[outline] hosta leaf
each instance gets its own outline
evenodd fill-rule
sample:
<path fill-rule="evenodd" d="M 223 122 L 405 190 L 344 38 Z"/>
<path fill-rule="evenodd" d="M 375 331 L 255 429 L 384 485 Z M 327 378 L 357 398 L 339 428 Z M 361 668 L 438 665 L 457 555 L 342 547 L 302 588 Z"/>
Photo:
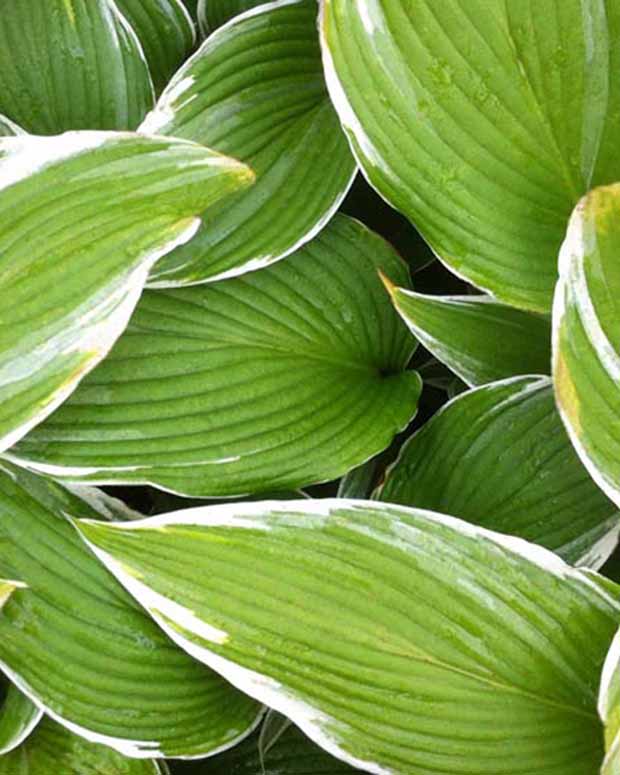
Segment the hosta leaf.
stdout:
<path fill-rule="evenodd" d="M 0 667 L 22 691 L 55 720 L 93 743 L 104 743 L 131 757 L 196 756 L 212 754 L 231 745 L 254 728 L 259 707 L 216 675 L 182 653 L 137 606 L 88 551 L 63 515 L 97 517 L 92 496 L 87 502 L 52 482 L 3 464 L 0 476 L 0 573 L 9 569 L 29 587 L 15 592 L 0 614 Z"/>
<path fill-rule="evenodd" d="M 8 755 L 0 757 L 0 775 L 43 775 L 54 773 L 61 775 L 163 775 L 169 772 L 165 764 L 161 765 L 152 760 L 129 759 L 105 746 L 91 743 L 67 730 L 46 717 L 23 745 Z"/>
<path fill-rule="evenodd" d="M 620 504 L 620 339 L 618 323 L 620 319 L 620 184 L 593 190 L 574 211 L 560 258 L 560 276 L 553 311 L 554 341 L 554 380 L 559 408 L 572 441 L 582 461 L 596 482 L 616 504 Z"/>
<path fill-rule="evenodd" d="M 13 684 L 9 684 L 8 690 L 0 711 L 0 774 L 2 771 L 1 766 L 4 759 L 4 755 L 16 748 L 27 738 L 38 724 L 42 716 L 42 711 Z"/>
<path fill-rule="evenodd" d="M 616 775 L 620 770 L 620 631 L 614 639 L 607 656 L 602 675 L 599 697 L 599 713 L 605 726 L 605 731 L 607 755 L 601 771 L 601 775 Z"/>
<path fill-rule="evenodd" d="M 11 137 L 21 135 L 25 133 L 20 127 L 5 116 L 0 115 L 0 138 L 5 137 Z"/>
<path fill-rule="evenodd" d="M 491 529 L 516 535 L 554 550 L 570 562 L 600 567 L 615 548 L 620 528 L 620 516 L 613 505 L 593 483 L 574 452 L 555 407 L 551 382 L 548 378 L 522 377 L 491 384 L 463 394 L 445 406 L 405 445 L 396 464 L 390 469 L 378 496 L 381 500 L 451 514 Z"/>
<path fill-rule="evenodd" d="M 259 5 L 263 4 L 263 0 L 199 0 L 198 5 L 198 20 L 201 29 L 205 35 L 221 26 L 236 16 Z"/>
<path fill-rule="evenodd" d="M 74 129 L 96 129 L 119 130 L 134 129 L 154 103 L 153 85 L 139 40 L 112 0 L 20 0 L 3 4 L 0 20 L 0 111 L 32 133 L 47 135 Z"/>
<path fill-rule="evenodd" d="M 479 775 L 555 774 L 595 775 L 602 757 L 603 731 L 595 709 L 600 671 L 620 617 L 617 591 L 609 595 L 594 573 L 575 570 L 543 548 L 438 514 L 367 501 L 323 500 L 229 505 L 183 511 L 131 523 L 82 522 L 77 527 L 98 557 L 177 643 L 243 689 L 283 713 L 327 751 L 372 773 Z"/>
<path fill-rule="evenodd" d="M 198 0 L 180 0 L 189 13 L 194 22 L 198 22 Z"/>
<path fill-rule="evenodd" d="M 400 315 L 423 345 L 470 386 L 476 386 L 520 374 L 549 374 L 551 367 L 551 325 L 547 318 L 498 303 L 488 296 L 428 296 L 397 287 L 390 288 L 392 299 Z"/>
<path fill-rule="evenodd" d="M 0 140 L 0 292 L 3 302 L 0 312 L 0 450 L 8 448 L 51 412 L 74 390 L 79 380 L 103 358 L 127 324 L 153 262 L 177 245 L 191 238 L 201 222 L 197 216 L 211 203 L 247 184 L 252 173 L 245 167 L 195 144 L 179 140 L 116 133 L 80 132 L 52 138 L 25 136 Z"/>
<path fill-rule="evenodd" d="M 188 284 L 230 276 L 268 265 L 294 251 L 318 232 L 336 210 L 352 180 L 355 164 L 325 88 L 316 25 L 317 4 L 315 0 L 278 0 L 243 16 L 212 35 L 172 80 L 153 111 L 141 126 L 141 131 L 187 138 L 247 162 L 255 171 L 258 179 L 252 191 L 206 213 L 204 227 L 186 248 L 174 251 L 151 275 L 152 286 Z"/>
<path fill-rule="evenodd" d="M 570 213 L 580 197 L 593 186 L 620 180 L 620 154 L 616 153 L 620 125 L 620 4 L 615 0 L 540 0 L 536 3 L 489 0 L 322 0 L 322 32 L 327 82 L 333 100 L 367 178 L 392 205 L 410 217 L 445 264 L 470 281 L 507 302 L 530 310 L 549 311 L 557 274 L 557 256 Z"/>
<path fill-rule="evenodd" d="M 261 271 L 219 283 L 175 290 L 145 292 L 127 331 L 107 359 L 45 425 L 35 430 L 11 453 L 21 464 L 71 480 L 151 484 L 186 495 L 215 496 L 289 489 L 336 478 L 386 447 L 414 415 L 421 384 L 417 373 L 404 371 L 415 343 L 393 309 L 376 273 L 378 266 L 407 282 L 407 268 L 386 242 L 355 221 L 339 215 L 318 238 L 290 258 Z"/>
<path fill-rule="evenodd" d="M 195 30 L 190 16 L 180 0 L 115 0 L 118 7 L 132 26 L 141 42 L 157 92 L 161 91 L 175 71 L 190 53 L 195 41 Z"/>

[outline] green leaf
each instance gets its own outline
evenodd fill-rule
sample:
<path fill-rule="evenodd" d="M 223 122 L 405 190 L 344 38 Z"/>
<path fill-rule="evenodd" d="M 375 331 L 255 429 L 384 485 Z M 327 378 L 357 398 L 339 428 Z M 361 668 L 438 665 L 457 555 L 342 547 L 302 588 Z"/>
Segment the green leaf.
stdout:
<path fill-rule="evenodd" d="M 491 384 L 463 394 L 446 405 L 407 442 L 395 464 L 389 470 L 378 496 L 381 500 L 451 514 L 489 529 L 515 535 L 554 550 L 570 563 L 601 567 L 615 547 L 620 529 L 620 516 L 615 507 L 593 483 L 574 452 L 555 407 L 551 380 L 541 377 L 521 377 Z"/>
<path fill-rule="evenodd" d="M 374 773 L 477 775 L 596 775 L 603 753 L 603 733 L 596 707 L 600 671 L 620 618 L 617 588 L 609 595 L 594 573 L 572 569 L 557 556 L 537 546 L 442 515 L 369 501 L 323 500 L 230 505 L 183 511 L 132 523 L 81 522 L 76 526 L 96 555 L 182 648 L 212 667 L 244 691 L 287 716 L 321 747 L 348 763 Z"/>
<path fill-rule="evenodd" d="M 179 0 L 115 0 L 117 6 L 132 26 L 142 45 L 157 93 L 163 89 L 172 75 L 190 53 L 195 43 L 195 29 L 189 13 Z"/>
<path fill-rule="evenodd" d="M 263 0 L 199 0 L 198 5 L 198 19 L 201 31 L 205 36 L 223 25 L 236 16 L 246 11 L 263 4 Z"/>
<path fill-rule="evenodd" d="M 93 743 L 104 743 L 125 755 L 139 758 L 168 756 L 201 757 L 226 749 L 250 732 L 257 722 L 259 706 L 179 650 L 142 611 L 88 551 L 65 517 L 108 517 L 108 507 L 98 510 L 96 497 L 85 500 L 54 483 L 3 463 L 0 472 L 0 573 L 6 570 L 27 583 L 28 589 L 15 591 L 0 615 L 0 667 L 31 700 L 62 725 Z"/>
<path fill-rule="evenodd" d="M 194 235 L 200 223 L 198 216 L 207 205 L 248 184 L 251 173 L 246 167 L 197 145 L 180 140 L 117 133 L 79 132 L 51 138 L 27 136 L 0 139 L 0 292 L 3 302 L 0 312 L 0 450 L 8 448 L 57 407 L 74 390 L 81 378 L 103 358 L 125 327 L 142 290 L 147 274 L 157 259 Z"/>
<path fill-rule="evenodd" d="M 257 8 L 216 32 L 174 77 L 156 106 L 140 128 L 144 132 L 188 138 L 248 163 L 257 173 L 257 181 L 251 192 L 242 194 L 222 207 L 213 208 L 205 215 L 204 227 L 186 248 L 180 248 L 158 264 L 149 282 L 153 286 L 184 285 L 232 276 L 263 267 L 293 252 L 317 233 L 333 215 L 350 186 L 356 166 L 326 91 L 316 28 L 316 0 L 281 0 Z"/>
<path fill-rule="evenodd" d="M 600 775 L 616 775 L 620 770 L 620 630 L 614 639 L 610 648 L 603 669 L 599 697 L 599 714 L 605 726 L 605 733 L 607 754 Z"/>
<path fill-rule="evenodd" d="M 180 0 L 189 13 L 192 19 L 197 23 L 198 17 L 198 0 Z"/>
<path fill-rule="evenodd" d="M 6 117 L 7 116 L 0 115 L 0 138 L 5 137 L 12 137 L 25 134 L 23 130 L 16 124 Z"/>
<path fill-rule="evenodd" d="M 549 374 L 551 367 L 551 324 L 547 318 L 503 305 L 486 296 L 428 296 L 392 286 L 390 292 L 395 307 L 412 332 L 429 351 L 469 385 L 473 387 L 516 375 L 529 374 Z"/>
<path fill-rule="evenodd" d="M 13 684 L 9 684 L 6 696 L 0 710 L 0 774 L 2 770 L 2 762 L 6 760 L 3 756 L 21 745 L 39 723 L 43 714 L 41 710 Z"/>
<path fill-rule="evenodd" d="M 298 729 L 290 724 L 261 757 L 259 738 L 254 734 L 239 745 L 195 769 L 195 775 L 261 775 L 343 775 L 358 771 L 341 761 L 329 755 L 313 743 Z"/>
<path fill-rule="evenodd" d="M 127 758 L 105 746 L 91 743 L 72 733 L 46 717 L 24 744 L 9 755 L 0 757 L 0 775 L 44 775 L 55 773 L 62 775 L 163 775 L 169 771 L 165 764 L 161 765 L 152 760 Z"/>
<path fill-rule="evenodd" d="M 190 496 L 226 496 L 287 489 L 336 478 L 385 448 L 415 414 L 421 383 L 417 373 L 405 370 L 415 343 L 394 311 L 377 275 L 378 266 L 407 282 L 406 265 L 383 240 L 355 221 L 339 215 L 315 240 L 293 256 L 259 272 L 211 285 L 144 293 L 128 329 L 110 355 L 57 412 L 11 451 L 12 458 L 23 465 L 73 481 L 149 484 Z"/>
<path fill-rule="evenodd" d="M 575 210 L 560 257 L 560 275 L 553 310 L 553 368 L 557 402 L 563 419 L 572 441 L 583 463 L 599 486 L 616 504 L 620 504 L 620 342 L 618 323 L 620 317 L 620 184 L 593 190 Z"/>
<path fill-rule="evenodd" d="M 539 0 L 535 3 L 488 0 L 323 0 L 321 24 L 327 82 L 332 99 L 366 176 L 383 197 L 412 220 L 443 262 L 457 273 L 506 302 L 527 309 L 548 312 L 557 276 L 557 256 L 572 208 L 591 187 L 620 180 L 620 154 L 616 151 L 620 127 L 620 50 L 620 4 L 615 0 Z"/>
<path fill-rule="evenodd" d="M 0 111 L 34 134 L 51 135 L 74 129 L 95 129 L 118 130 L 134 129 L 154 103 L 153 85 L 140 42 L 114 2 L 106 0 L 20 0 L 15 2 L 4 3 L 0 17 Z"/>

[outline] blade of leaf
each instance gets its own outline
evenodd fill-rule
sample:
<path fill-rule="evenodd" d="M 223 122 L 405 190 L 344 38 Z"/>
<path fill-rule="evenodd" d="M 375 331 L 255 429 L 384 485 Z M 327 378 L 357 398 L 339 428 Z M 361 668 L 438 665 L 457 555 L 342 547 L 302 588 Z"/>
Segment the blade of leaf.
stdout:
<path fill-rule="evenodd" d="M 64 516 L 81 517 L 108 516 L 107 505 L 102 511 L 54 483 L 3 463 L 0 472 L 0 568 L 24 579 L 29 589 L 17 591 L 5 605 L 0 620 L 0 667 L 35 704 L 72 732 L 94 743 L 104 743 L 126 756 L 140 758 L 171 757 L 200 758 L 230 747 L 252 731 L 260 717 L 260 706 L 181 652 L 147 617 L 86 548 Z"/>
<path fill-rule="evenodd" d="M 471 387 L 522 374 L 549 374 L 551 369 L 551 323 L 547 318 L 498 303 L 488 296 L 428 296 L 397 287 L 388 288 L 395 307 L 412 332 L 427 349 Z"/>
<path fill-rule="evenodd" d="M 598 707 L 600 716 L 605 726 L 605 734 L 607 755 L 601 769 L 601 775 L 617 775 L 620 764 L 620 630 L 616 635 L 609 650 L 602 673 Z"/>
<path fill-rule="evenodd" d="M 86 129 L 119 130 L 135 129 L 154 102 L 153 86 L 141 45 L 133 30 L 119 11 L 115 3 L 108 0 L 21 0 L 4 4 L 0 21 L 0 111 L 34 134 L 53 135 L 67 130 Z"/>
<path fill-rule="evenodd" d="M 188 510 L 131 523 L 80 522 L 76 526 L 95 554 L 182 648 L 212 667 L 244 691 L 284 714 L 330 754 L 372 773 L 519 775 L 526 772 L 595 775 L 602 757 L 603 731 L 595 708 L 600 671 L 620 618 L 619 588 L 610 595 L 592 572 L 577 571 L 543 548 L 439 514 L 370 502 L 325 499 L 316 501 L 268 502 Z"/>
<path fill-rule="evenodd" d="M 51 138 L 27 136 L 0 139 L 0 293 L 4 303 L 0 312 L 0 451 L 9 448 L 53 411 L 73 391 L 82 377 L 104 357 L 125 327 L 140 296 L 146 277 L 156 260 L 193 235 L 201 222 L 197 216 L 211 203 L 250 183 L 251 173 L 248 168 L 200 146 L 180 140 L 119 133 L 79 132 Z"/>
<path fill-rule="evenodd" d="M 315 236 L 335 212 L 351 184 L 356 166 L 325 88 L 316 25 L 316 0 L 278 0 L 244 14 L 213 34 L 173 78 L 154 109 L 141 126 L 141 131 L 187 138 L 247 162 L 258 176 L 253 190 L 205 214 L 204 227 L 185 249 L 178 249 L 157 265 L 150 279 L 150 286 L 160 287 L 193 284 L 232 276 L 266 266 L 288 255 Z"/>
<path fill-rule="evenodd" d="M 195 43 L 196 32 L 191 17 L 183 4 L 178 0 L 115 0 L 117 6 L 131 25 L 142 45 L 157 93 L 161 92 L 172 75 L 190 53 Z"/>
<path fill-rule="evenodd" d="M 323 53 L 328 89 L 365 175 L 382 196 L 412 220 L 440 258 L 450 269 L 508 304 L 548 313 L 557 276 L 557 255 L 571 210 L 589 188 L 620 179 L 620 156 L 616 151 L 620 114 L 620 46 L 620 5 L 614 0 L 540 0 L 536 3 L 490 0 L 321 0 Z"/>
<path fill-rule="evenodd" d="M 39 723 L 43 714 L 39 708 L 13 684 L 10 683 L 0 711 L 0 773 L 4 756 L 22 744 L 34 730 Z"/>
<path fill-rule="evenodd" d="M 206 36 L 232 19 L 244 12 L 260 5 L 264 4 L 264 0 L 199 0 L 197 13 L 199 25 L 203 35 Z"/>
<path fill-rule="evenodd" d="M 0 757 L 0 775 L 45 775 L 49 773 L 59 773 L 59 775 L 166 775 L 169 771 L 166 765 L 152 760 L 129 759 L 107 747 L 91 743 L 67 730 L 46 717 L 22 746 L 6 756 Z"/>
<path fill-rule="evenodd" d="M 574 446 L 584 465 L 599 486 L 616 504 L 620 504 L 620 342 L 618 324 L 620 312 L 620 184 L 594 190 L 584 198 L 573 214 L 560 257 L 560 279 L 557 287 L 553 313 L 553 368 L 556 397 L 561 415 Z"/>
<path fill-rule="evenodd" d="M 409 275 L 403 262 L 383 240 L 352 219 L 339 216 L 313 242 L 291 257 L 259 272 L 211 285 L 145 293 L 126 333 L 103 363 L 47 422 L 10 451 L 12 461 L 71 481 L 150 484 L 188 496 L 217 497 L 291 489 L 336 478 L 384 449 L 415 414 L 421 386 L 417 373 L 405 370 L 415 344 L 390 303 L 377 276 L 377 267 L 397 274 L 405 284 Z"/>
<path fill-rule="evenodd" d="M 620 517 L 615 506 L 593 483 L 575 454 L 556 410 L 551 381 L 543 377 L 519 377 L 491 384 L 465 393 L 449 402 L 405 444 L 396 463 L 389 470 L 377 496 L 381 500 L 455 515 L 487 528 L 515 535 L 554 550 L 567 561 L 576 564 L 592 563 L 592 567 L 601 567 L 616 546 L 620 529 Z"/>

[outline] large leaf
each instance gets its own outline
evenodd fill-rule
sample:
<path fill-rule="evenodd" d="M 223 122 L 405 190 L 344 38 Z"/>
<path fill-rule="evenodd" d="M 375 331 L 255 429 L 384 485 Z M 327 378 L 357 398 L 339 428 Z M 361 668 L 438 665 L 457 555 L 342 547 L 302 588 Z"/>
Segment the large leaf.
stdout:
<path fill-rule="evenodd" d="M 163 775 L 169 771 L 165 764 L 161 765 L 152 760 L 129 759 L 105 746 L 91 743 L 67 730 L 46 717 L 23 745 L 8 755 L 0 757 L 0 775 Z"/>
<path fill-rule="evenodd" d="M 339 216 L 317 239 L 290 258 L 261 271 L 216 284 L 144 294 L 127 331 L 107 359 L 85 380 L 77 394 L 11 452 L 21 464 L 71 480 L 152 484 L 187 495 L 211 496 L 282 490 L 336 478 L 386 447 L 414 415 L 421 384 L 417 373 L 404 371 L 415 343 L 393 309 L 376 273 L 379 266 L 407 281 L 406 266 L 387 244 L 356 221 Z"/>
<path fill-rule="evenodd" d="M 139 40 L 112 0 L 19 0 L 3 3 L 0 19 L 0 111 L 32 133 L 47 135 L 74 129 L 134 129 L 154 103 L 153 85 Z"/>
<path fill-rule="evenodd" d="M 198 19 L 201 30 L 205 35 L 221 26 L 236 16 L 259 5 L 263 4 L 264 0 L 199 0 L 198 5 Z"/>
<path fill-rule="evenodd" d="M 187 138 L 247 162 L 256 171 L 257 181 L 251 193 L 243 194 L 222 208 L 212 208 L 205 216 L 204 227 L 186 248 L 179 248 L 155 268 L 150 284 L 159 286 L 189 284 L 231 276 L 268 265 L 294 251 L 318 232 L 332 216 L 349 187 L 356 166 L 325 88 L 316 25 L 317 4 L 315 0 L 278 0 L 245 15 L 213 34 L 172 80 L 153 111 L 141 126 L 141 131 Z"/>
<path fill-rule="evenodd" d="M 0 568 L 28 583 L 28 589 L 15 591 L 0 615 L 0 667 L 33 702 L 65 727 L 94 743 L 104 743 L 131 757 L 204 756 L 225 749 L 250 732 L 257 720 L 258 706 L 216 675 L 182 653 L 152 622 L 88 551 L 64 516 L 97 517 L 96 498 L 82 499 L 52 482 L 3 464 L 0 474 Z M 108 517 L 107 505 L 98 513 Z"/>
<path fill-rule="evenodd" d="M 190 53 L 195 41 L 195 29 L 188 12 L 180 0 L 115 0 L 116 4 L 130 23 L 141 42 L 157 92 L 161 91 L 175 71 Z"/>
<path fill-rule="evenodd" d="M 620 504 L 620 329 L 618 323 L 620 319 L 620 184 L 593 190 L 574 211 L 560 258 L 560 276 L 553 311 L 554 343 L 554 380 L 559 408 L 572 441 L 582 461 L 596 482 L 616 504 Z"/>
<path fill-rule="evenodd" d="M 528 309 L 548 312 L 557 275 L 557 255 L 571 210 L 589 188 L 620 179 L 620 154 L 616 153 L 620 126 L 620 4 L 615 0 L 539 0 L 535 3 L 483 0 L 322 0 L 322 34 L 328 87 L 353 148 L 369 180 L 388 201 L 411 218 L 444 263 L 464 277 L 503 300 Z"/>
<path fill-rule="evenodd" d="M 620 632 L 618 632 L 611 646 L 607 656 L 602 674 L 599 698 L 599 714 L 605 726 L 605 731 L 607 755 L 601 771 L 601 775 L 617 775 L 620 770 Z"/>
<path fill-rule="evenodd" d="M 83 522 L 76 526 L 98 557 L 180 646 L 218 671 L 241 689 L 286 715 L 322 748 L 351 764 L 374 773 L 477 775 L 595 775 L 602 757 L 603 733 L 596 707 L 600 670 L 620 617 L 619 588 L 590 571 L 577 571 L 540 547 L 430 512 L 368 502 L 331 499 L 218 506 L 183 511 L 132 523 Z"/>
<path fill-rule="evenodd" d="M 392 299 L 400 315 L 423 345 L 471 387 L 517 375 L 528 374 L 549 374 L 551 367 L 551 324 L 547 318 L 498 303 L 488 296 L 427 296 L 388 284 Z"/>
<path fill-rule="evenodd" d="M 13 684 L 9 684 L 8 689 L 0 710 L 0 767 L 3 760 L 3 756 L 19 746 L 31 733 L 38 724 L 43 714 L 41 710 Z"/>
<path fill-rule="evenodd" d="M 74 390 L 81 378 L 104 357 L 125 327 L 142 290 L 147 274 L 157 259 L 192 236 L 200 224 L 198 216 L 205 207 L 248 183 L 252 174 L 246 167 L 187 141 L 128 134 L 79 132 L 51 138 L 24 136 L 0 139 L 0 422 L 0 451 L 9 447 L 57 407 Z"/>
<path fill-rule="evenodd" d="M 620 516 L 614 506 L 593 483 L 574 452 L 555 407 L 551 382 L 548 378 L 522 377 L 491 384 L 463 394 L 445 406 L 407 442 L 396 463 L 392 466 L 378 495 L 381 500 L 451 514 L 491 529 L 516 535 L 554 550 L 570 562 L 600 567 L 615 548 L 620 528 Z"/>

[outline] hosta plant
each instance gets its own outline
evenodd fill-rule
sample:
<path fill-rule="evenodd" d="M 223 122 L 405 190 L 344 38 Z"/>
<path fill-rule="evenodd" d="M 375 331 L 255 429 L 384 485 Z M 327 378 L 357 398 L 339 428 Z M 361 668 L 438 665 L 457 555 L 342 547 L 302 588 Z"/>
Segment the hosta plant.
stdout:
<path fill-rule="evenodd" d="M 620 766 L 620 256 L 620 2 L 616 0 L 193 0 L 17 0 L 3 3 L 0 25 L 0 775 L 333 775 L 358 771 L 385 775 L 620 775 Z"/>

